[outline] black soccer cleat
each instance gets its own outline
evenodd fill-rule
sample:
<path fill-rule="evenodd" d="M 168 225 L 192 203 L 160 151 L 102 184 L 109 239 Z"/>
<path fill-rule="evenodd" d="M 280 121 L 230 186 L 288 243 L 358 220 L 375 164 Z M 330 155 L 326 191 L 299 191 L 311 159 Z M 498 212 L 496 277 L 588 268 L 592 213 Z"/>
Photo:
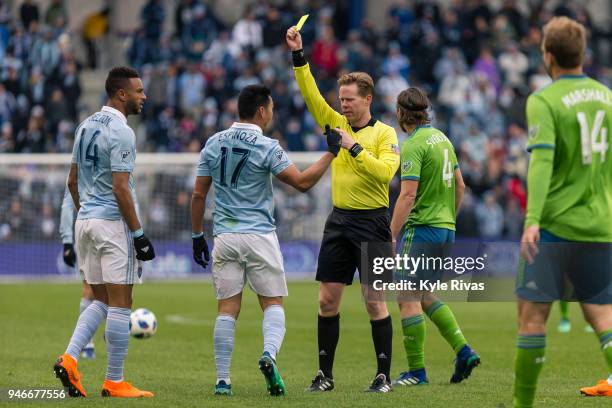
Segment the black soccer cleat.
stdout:
<path fill-rule="evenodd" d="M 334 382 L 333 378 L 327 377 L 324 374 L 320 369 L 317 374 L 313 380 L 311 385 L 304 391 L 309 392 L 319 392 L 330 391 L 334 389 Z"/>
<path fill-rule="evenodd" d="M 387 378 L 385 374 L 379 373 L 375 378 L 369 388 L 366 389 L 365 392 L 386 393 L 392 391 L 392 387 L 390 382 Z"/>

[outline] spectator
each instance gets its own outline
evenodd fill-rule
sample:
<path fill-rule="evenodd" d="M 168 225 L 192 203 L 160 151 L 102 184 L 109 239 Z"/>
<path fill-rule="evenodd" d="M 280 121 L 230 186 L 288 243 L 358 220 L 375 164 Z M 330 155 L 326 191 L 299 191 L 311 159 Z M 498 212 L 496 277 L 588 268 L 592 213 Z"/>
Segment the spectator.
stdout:
<path fill-rule="evenodd" d="M 204 99 L 205 80 L 201 72 L 200 72 L 197 64 L 193 63 L 188 65 L 188 70 L 181 74 L 178 81 L 179 93 L 181 95 L 180 106 L 181 109 L 186 112 L 196 109 L 201 105 Z"/>
<path fill-rule="evenodd" d="M 484 194 L 484 203 L 478 204 L 476 208 L 476 217 L 478 221 L 480 237 L 491 240 L 495 240 L 501 238 L 504 225 L 504 214 L 500 205 L 497 203 L 495 195 L 492 191 L 489 191 Z"/>
<path fill-rule="evenodd" d="M 100 43 L 109 30 L 109 22 L 110 8 L 106 7 L 88 16 L 85 20 L 82 31 L 82 38 L 86 48 L 87 54 L 87 66 L 91 68 L 97 68 L 99 61 L 99 56 L 102 47 Z"/>
<path fill-rule="evenodd" d="M 161 35 L 163 25 L 165 18 L 165 11 L 163 6 L 159 0 L 149 0 L 142 9 L 140 14 L 142 25 L 145 30 L 145 38 L 153 47 L 157 44 Z"/>
<path fill-rule="evenodd" d="M 507 48 L 499 57 L 499 65 L 502 71 L 503 71 L 505 83 L 515 87 L 525 86 L 525 75 L 529 66 L 529 62 L 526 56 L 521 52 L 520 52 L 516 43 L 510 43 Z"/>
<path fill-rule="evenodd" d="M 259 48 L 263 44 L 262 32 L 262 28 L 260 24 L 256 19 L 251 7 L 247 7 L 244 17 L 235 24 L 232 33 L 233 40 L 240 46 L 248 51 L 252 51 Z"/>
<path fill-rule="evenodd" d="M 29 29 L 32 23 L 39 21 L 39 10 L 37 5 L 31 0 L 24 0 L 20 8 L 20 15 L 21 23 L 24 28 Z"/>
<path fill-rule="evenodd" d="M 45 14 L 45 24 L 60 32 L 67 26 L 68 22 L 68 14 L 64 4 L 63 0 L 52 0 L 48 7 Z"/>
<path fill-rule="evenodd" d="M 321 38 L 314 43 L 312 49 L 312 63 L 329 77 L 335 76 L 338 66 L 338 58 L 337 54 L 339 46 L 334 37 L 334 32 L 332 26 L 328 25 L 325 25 L 322 30 Z"/>

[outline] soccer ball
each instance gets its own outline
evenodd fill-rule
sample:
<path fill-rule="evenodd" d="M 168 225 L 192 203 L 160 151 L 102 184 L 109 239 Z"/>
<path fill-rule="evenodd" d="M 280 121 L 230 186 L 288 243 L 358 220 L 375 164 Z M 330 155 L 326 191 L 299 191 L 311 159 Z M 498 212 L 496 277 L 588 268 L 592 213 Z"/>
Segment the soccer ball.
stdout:
<path fill-rule="evenodd" d="M 157 321 L 155 315 L 149 310 L 144 308 L 140 308 L 131 313 L 129 329 L 132 336 L 139 339 L 143 339 L 148 338 L 155 334 L 157 327 Z"/>

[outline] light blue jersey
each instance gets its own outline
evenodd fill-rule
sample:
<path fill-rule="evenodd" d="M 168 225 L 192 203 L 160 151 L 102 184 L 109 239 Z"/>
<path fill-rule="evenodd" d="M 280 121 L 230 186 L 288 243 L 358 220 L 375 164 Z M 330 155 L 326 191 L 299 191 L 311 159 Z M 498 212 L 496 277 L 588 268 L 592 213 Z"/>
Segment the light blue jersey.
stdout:
<path fill-rule="evenodd" d="M 113 186 L 112 172 L 129 172 L 129 187 L 136 207 L 135 183 L 132 173 L 134 168 L 136 151 L 135 146 L 135 135 L 133 131 L 127 124 L 127 120 L 123 114 L 114 108 L 104 106 L 101 111 L 90 116 L 80 124 L 76 131 L 75 141 L 73 149 L 72 163 L 78 165 L 78 182 L 79 196 L 81 208 L 76 219 L 88 219 L 92 218 L 112 220 L 123 219 L 112 190 Z"/>
<path fill-rule="evenodd" d="M 61 214 L 59 231 L 62 239 L 62 244 L 74 244 L 73 232 L 74 216 L 75 209 L 73 200 L 68 188 L 67 186 L 65 189 L 64 196 L 61 208 Z"/>
<path fill-rule="evenodd" d="M 292 164 L 287 155 L 276 140 L 264 136 L 261 129 L 256 125 L 241 123 L 234 123 L 231 128 L 213 135 L 207 142 L 200 154 L 200 159 L 197 169 L 197 176 L 210 176 L 213 180 L 215 191 L 215 207 L 213 215 L 214 224 L 213 233 L 215 235 L 226 232 L 241 233 L 267 233 L 275 230 L 273 214 L 274 209 L 273 192 L 271 175 L 277 175 Z"/>

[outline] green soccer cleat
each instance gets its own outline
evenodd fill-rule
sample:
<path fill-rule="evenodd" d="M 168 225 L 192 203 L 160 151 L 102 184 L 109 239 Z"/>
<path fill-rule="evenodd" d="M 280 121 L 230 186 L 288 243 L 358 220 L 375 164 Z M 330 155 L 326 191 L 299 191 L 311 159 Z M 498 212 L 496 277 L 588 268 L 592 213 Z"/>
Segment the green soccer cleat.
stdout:
<path fill-rule="evenodd" d="M 224 380 L 219 380 L 215 386 L 214 393 L 216 395 L 222 395 L 229 396 L 233 395 L 231 387 L 231 383 L 228 383 Z"/>
<path fill-rule="evenodd" d="M 286 394 L 286 390 L 285 385 L 282 378 L 279 373 L 278 368 L 275 361 L 268 352 L 264 352 L 262 356 L 259 361 L 259 368 L 264 376 L 266 381 L 267 389 L 270 395 L 275 396 L 281 396 Z"/>
<path fill-rule="evenodd" d="M 563 333 L 569 333 L 571 330 L 571 323 L 569 319 L 561 319 L 559 322 L 557 329 L 558 332 Z"/>

